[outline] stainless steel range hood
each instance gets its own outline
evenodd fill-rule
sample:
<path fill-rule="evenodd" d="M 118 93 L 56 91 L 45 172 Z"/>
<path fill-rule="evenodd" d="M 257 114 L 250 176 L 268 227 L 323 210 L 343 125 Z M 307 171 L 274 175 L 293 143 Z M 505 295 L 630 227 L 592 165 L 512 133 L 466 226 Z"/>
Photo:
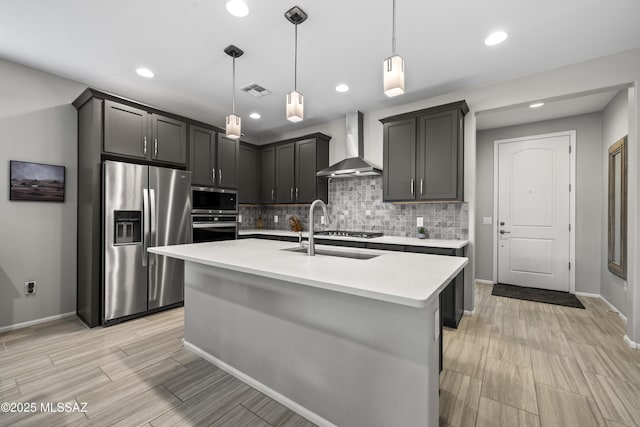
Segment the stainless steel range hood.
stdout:
<path fill-rule="evenodd" d="M 355 112 L 346 114 L 346 121 L 345 149 L 347 158 L 327 168 L 317 172 L 317 176 L 324 176 L 334 178 L 340 178 L 366 176 L 381 175 L 382 171 L 362 157 L 364 153 L 363 132 L 363 116 L 361 112 L 357 111 Z"/>

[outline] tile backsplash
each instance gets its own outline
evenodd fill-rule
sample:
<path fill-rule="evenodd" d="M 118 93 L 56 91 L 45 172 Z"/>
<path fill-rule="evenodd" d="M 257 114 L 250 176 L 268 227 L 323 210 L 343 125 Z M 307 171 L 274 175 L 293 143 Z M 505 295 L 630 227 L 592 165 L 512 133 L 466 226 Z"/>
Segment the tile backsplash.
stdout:
<path fill-rule="evenodd" d="M 382 176 L 330 180 L 329 186 L 329 201 L 328 208 L 331 223 L 327 226 L 320 224 L 321 209 L 317 207 L 315 215 L 315 226 L 317 230 L 332 229 L 363 231 L 381 231 L 386 235 L 415 237 L 417 230 L 416 222 L 418 217 L 422 217 L 429 238 L 442 239 L 468 239 L 468 203 L 426 203 L 396 204 L 382 202 Z M 256 229 L 256 220 L 260 215 L 263 219 L 265 229 L 290 230 L 288 219 L 291 215 L 296 215 L 302 223 L 304 231 L 308 229 L 307 225 L 309 205 L 283 205 L 279 206 L 240 206 L 239 212 L 242 217 L 241 229 Z M 278 224 L 273 220 L 277 214 Z"/>

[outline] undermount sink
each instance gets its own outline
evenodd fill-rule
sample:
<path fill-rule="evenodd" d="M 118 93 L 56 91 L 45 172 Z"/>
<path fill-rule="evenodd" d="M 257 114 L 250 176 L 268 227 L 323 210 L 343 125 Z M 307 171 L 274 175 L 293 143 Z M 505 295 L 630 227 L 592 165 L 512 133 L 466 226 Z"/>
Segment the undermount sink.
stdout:
<path fill-rule="evenodd" d="M 317 255 L 331 256 L 354 259 L 365 260 L 371 259 L 380 256 L 379 254 L 374 254 L 348 251 L 344 250 L 331 250 L 316 248 L 315 253 Z M 307 255 L 307 247 L 295 247 L 291 248 L 281 249 L 281 250 L 285 251 L 301 253 Z"/>

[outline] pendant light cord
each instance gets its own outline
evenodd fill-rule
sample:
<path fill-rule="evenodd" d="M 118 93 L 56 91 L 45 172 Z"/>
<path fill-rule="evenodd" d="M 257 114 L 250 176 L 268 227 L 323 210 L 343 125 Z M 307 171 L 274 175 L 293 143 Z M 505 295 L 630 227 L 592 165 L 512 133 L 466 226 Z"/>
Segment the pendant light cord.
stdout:
<path fill-rule="evenodd" d="M 392 48 L 393 56 L 396 56 L 397 52 L 396 51 L 396 0 L 393 0 L 393 15 L 392 36 Z"/>
<path fill-rule="evenodd" d="M 298 92 L 297 91 L 297 45 L 298 33 L 297 29 L 299 25 L 295 24 L 295 29 L 294 60 L 294 91 Z"/>
<path fill-rule="evenodd" d="M 235 68 L 236 62 L 236 58 L 234 55 L 233 60 L 233 64 L 232 93 L 232 112 L 234 116 L 235 114 L 235 101 L 236 73 Z"/>

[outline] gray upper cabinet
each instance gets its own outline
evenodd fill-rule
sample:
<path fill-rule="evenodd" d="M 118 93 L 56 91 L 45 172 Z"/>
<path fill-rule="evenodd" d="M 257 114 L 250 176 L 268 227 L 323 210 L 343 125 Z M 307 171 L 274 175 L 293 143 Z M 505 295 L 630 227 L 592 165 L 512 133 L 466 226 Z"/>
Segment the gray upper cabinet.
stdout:
<path fill-rule="evenodd" d="M 227 189 L 236 189 L 238 186 L 238 165 L 239 142 L 234 140 L 229 139 L 218 134 L 214 130 L 196 126 L 191 126 L 190 137 L 190 169 L 192 173 L 192 185 L 214 186 Z"/>
<path fill-rule="evenodd" d="M 151 118 L 152 125 L 153 145 L 151 152 L 151 156 L 152 160 L 171 163 L 182 164 L 187 164 L 187 127 L 186 122 L 152 113 Z"/>
<path fill-rule="evenodd" d="M 418 132 L 417 163 L 419 180 L 417 194 L 418 200 L 462 200 L 463 194 L 463 174 L 462 117 L 459 109 L 422 116 L 418 118 Z"/>
<path fill-rule="evenodd" d="M 190 137 L 190 169 L 192 173 L 192 184 L 196 185 L 211 186 L 215 185 L 217 173 L 214 166 L 216 163 L 215 141 L 216 135 L 215 131 L 201 127 L 191 126 Z"/>
<path fill-rule="evenodd" d="M 383 160 L 384 164 L 383 193 L 384 201 L 463 201 L 463 171 L 463 125 L 464 115 L 469 111 L 465 100 L 453 103 L 382 119 L 384 132 L 383 139 Z"/>
<path fill-rule="evenodd" d="M 238 188 L 238 171 L 239 141 L 230 139 L 218 133 L 217 146 L 217 159 L 218 179 L 217 183 L 218 187 L 225 188 L 234 189 Z"/>
<path fill-rule="evenodd" d="M 185 122 L 153 113 L 124 104 L 105 99 L 104 104 L 104 142 L 103 151 L 108 154 L 135 158 L 150 161 L 186 165 L 187 161 L 187 150 L 186 141 L 187 127 Z"/>
<path fill-rule="evenodd" d="M 260 201 L 264 204 L 271 204 L 276 202 L 275 187 L 275 147 L 270 147 L 261 150 L 260 155 L 260 167 L 261 171 L 260 176 L 261 176 L 260 185 Z"/>
<path fill-rule="evenodd" d="M 242 204 L 258 204 L 260 201 L 259 180 L 260 174 L 260 150 L 246 144 L 241 144 L 239 148 L 238 175 L 238 201 Z"/>
<path fill-rule="evenodd" d="M 251 167 L 250 158 L 252 149 L 258 150 L 257 161 L 260 170 L 258 174 L 260 181 L 257 185 L 259 195 L 258 199 L 261 204 L 283 204 L 310 203 L 317 199 L 328 201 L 328 179 L 324 177 L 317 177 L 316 172 L 329 166 L 329 136 L 319 133 L 315 133 L 271 144 L 263 148 L 247 145 L 241 156 L 242 168 Z M 247 196 L 240 195 L 241 203 L 252 203 L 249 191 Z M 250 188 L 251 177 L 247 177 L 247 184 L 243 184 L 241 179 L 241 188 Z"/>
<path fill-rule="evenodd" d="M 383 146 L 383 196 L 385 201 L 407 200 L 415 198 L 415 172 L 416 140 L 415 136 L 416 128 L 415 124 L 417 119 L 414 118 L 384 123 Z"/>
<path fill-rule="evenodd" d="M 317 171 L 328 167 L 328 139 L 316 137 L 295 142 L 295 193 L 294 195 L 296 203 L 310 203 L 317 199 L 321 199 L 328 203 L 328 179 L 325 177 L 316 177 Z"/>
<path fill-rule="evenodd" d="M 276 203 L 295 203 L 295 165 L 295 143 L 288 143 L 276 146 Z"/>
<path fill-rule="evenodd" d="M 148 131 L 147 112 L 143 110 L 111 101 L 107 100 L 104 103 L 104 142 L 103 151 L 107 153 L 142 159 L 147 159 L 150 152 L 151 140 L 147 137 Z"/>

